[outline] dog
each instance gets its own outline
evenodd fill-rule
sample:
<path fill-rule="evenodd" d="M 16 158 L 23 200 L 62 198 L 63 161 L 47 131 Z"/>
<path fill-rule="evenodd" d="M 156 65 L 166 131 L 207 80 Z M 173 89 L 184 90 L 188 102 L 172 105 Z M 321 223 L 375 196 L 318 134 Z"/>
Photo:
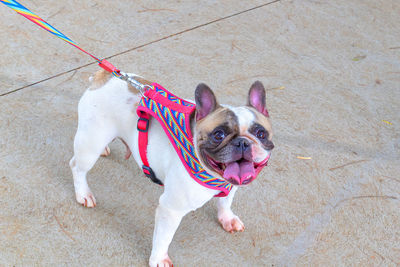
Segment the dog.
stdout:
<path fill-rule="evenodd" d="M 204 169 L 213 176 L 226 180 L 233 185 L 228 196 L 218 198 L 218 219 L 224 229 L 230 233 L 245 230 L 244 223 L 231 211 L 231 204 L 237 188 L 253 181 L 264 166 L 274 146 L 271 140 L 273 134 L 270 120 L 266 105 L 266 95 L 264 85 L 257 80 L 251 86 L 248 92 L 247 101 L 243 106 L 235 107 L 219 104 L 212 90 L 205 84 L 199 84 L 195 91 L 195 112 L 190 121 L 196 155 Z M 119 137 L 127 147 L 126 159 L 132 154 L 138 165 L 143 166 L 138 147 L 138 132 L 137 128 L 138 116 L 136 112 L 141 96 L 137 90 L 124 81 L 113 76 L 102 69 L 93 76 L 90 86 L 80 99 L 78 107 L 78 127 L 74 141 L 74 155 L 70 161 L 74 184 L 76 200 L 86 207 L 96 207 L 96 200 L 87 183 L 86 175 L 101 155 L 106 156 L 110 154 L 108 144 Z M 168 255 L 168 248 L 183 217 L 188 213 L 202 206 L 216 195 L 216 190 L 205 187 L 193 180 L 184 167 L 180 159 L 158 121 L 152 118 L 149 123 L 147 155 L 151 168 L 164 185 L 164 191 L 159 200 L 159 204 L 156 210 L 152 249 L 149 263 L 151 267 L 172 266 L 172 262 Z M 142 84 L 153 84 L 139 76 L 131 75 Z"/>

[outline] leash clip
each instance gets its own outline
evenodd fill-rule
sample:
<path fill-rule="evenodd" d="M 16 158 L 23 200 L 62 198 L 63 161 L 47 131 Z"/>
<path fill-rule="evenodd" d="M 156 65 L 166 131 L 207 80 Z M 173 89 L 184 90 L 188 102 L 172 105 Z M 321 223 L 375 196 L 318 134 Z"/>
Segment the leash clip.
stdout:
<path fill-rule="evenodd" d="M 139 91 L 142 96 L 142 97 L 146 98 L 146 96 L 144 95 L 146 91 L 146 88 L 152 88 L 148 85 L 145 85 L 141 83 L 133 78 L 135 76 L 132 76 L 128 74 L 121 71 L 119 73 L 121 76 L 119 78 L 129 83 L 135 88 Z"/>

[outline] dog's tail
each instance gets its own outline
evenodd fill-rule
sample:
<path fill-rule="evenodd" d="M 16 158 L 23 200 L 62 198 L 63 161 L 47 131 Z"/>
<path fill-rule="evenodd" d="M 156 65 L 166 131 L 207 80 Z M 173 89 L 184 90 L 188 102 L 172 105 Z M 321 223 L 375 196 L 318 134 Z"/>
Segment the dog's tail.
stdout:
<path fill-rule="evenodd" d="M 99 69 L 94 75 L 89 78 L 89 82 L 91 83 L 90 88 L 90 90 L 95 90 L 101 87 L 109 81 L 113 76 L 113 74 L 103 69 Z"/>

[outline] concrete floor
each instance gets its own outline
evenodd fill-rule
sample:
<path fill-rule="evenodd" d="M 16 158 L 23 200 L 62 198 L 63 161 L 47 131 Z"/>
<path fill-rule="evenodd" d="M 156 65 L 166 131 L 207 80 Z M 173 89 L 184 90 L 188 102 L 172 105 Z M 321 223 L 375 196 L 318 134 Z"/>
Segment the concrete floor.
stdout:
<path fill-rule="evenodd" d="M 263 81 L 267 88 L 267 104 L 273 121 L 275 149 L 270 164 L 255 182 L 238 192 L 232 207 L 246 225 L 246 232 L 231 235 L 223 231 L 217 221 L 214 201 L 186 216 L 171 243 L 169 254 L 177 266 L 400 266 L 400 2 L 396 0 L 276 1 L 269 4 L 265 1 L 185 1 L 135 1 L 128 5 L 126 1 L 62 1 L 26 0 L 21 2 L 97 57 L 111 57 L 110 61 L 124 71 L 138 73 L 163 85 L 182 97 L 193 98 L 194 87 L 200 82 L 208 83 L 224 103 L 242 105 L 249 86 L 256 79 Z M 162 189 L 146 180 L 132 160 L 124 161 L 124 147 L 118 142 L 111 143 L 112 155 L 108 158 L 101 158 L 90 173 L 89 182 L 99 203 L 95 209 L 83 208 L 75 202 L 71 173 L 68 164 L 72 154 L 72 143 L 77 124 L 77 103 L 88 84 L 88 77 L 99 68 L 86 55 L 49 34 L 5 6 L 0 5 L 1 26 L 0 37 L 2 47 L 0 70 L 0 266 L 146 266 L 150 254 L 154 212 Z"/>

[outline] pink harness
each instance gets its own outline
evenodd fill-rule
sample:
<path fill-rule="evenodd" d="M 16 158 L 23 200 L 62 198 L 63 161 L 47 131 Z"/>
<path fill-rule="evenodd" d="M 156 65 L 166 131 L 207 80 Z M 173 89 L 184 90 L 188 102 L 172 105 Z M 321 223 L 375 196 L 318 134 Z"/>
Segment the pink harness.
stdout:
<path fill-rule="evenodd" d="M 177 97 L 158 84 L 154 83 L 151 88 L 145 91 L 137 109 L 137 113 L 139 117 L 138 123 L 139 139 L 139 151 L 143 164 L 142 168 L 144 173 L 155 183 L 162 185 L 162 181 L 158 180 L 150 167 L 147 158 L 148 131 L 150 116 L 153 116 L 162 126 L 171 143 L 174 147 L 182 163 L 189 174 L 195 181 L 205 187 L 219 191 L 216 197 L 223 197 L 227 196 L 232 188 L 232 184 L 223 179 L 212 176 L 203 168 L 195 152 L 193 142 L 193 138 L 190 127 L 190 119 L 195 110 L 195 104 Z"/>

